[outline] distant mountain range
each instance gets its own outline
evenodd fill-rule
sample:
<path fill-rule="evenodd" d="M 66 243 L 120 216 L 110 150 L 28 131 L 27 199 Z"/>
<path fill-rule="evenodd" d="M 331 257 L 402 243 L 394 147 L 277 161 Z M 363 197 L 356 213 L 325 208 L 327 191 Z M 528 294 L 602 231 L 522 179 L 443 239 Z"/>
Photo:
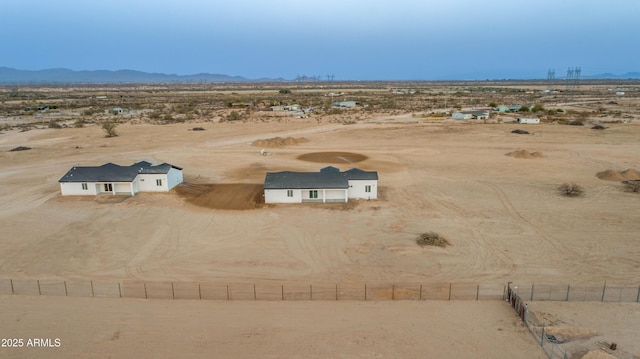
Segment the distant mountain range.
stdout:
<path fill-rule="evenodd" d="M 218 74 L 201 73 L 190 75 L 180 75 L 174 74 L 152 73 L 130 70 L 124 70 L 112 71 L 106 70 L 84 71 L 76 71 L 62 68 L 39 70 L 21 70 L 4 67 L 0 67 L 0 84 L 27 84 L 70 83 L 114 84 L 133 83 L 226 83 L 259 82 L 286 81 L 283 79 L 248 79 L 243 77 Z"/>
<path fill-rule="evenodd" d="M 610 73 L 606 73 L 597 75 L 587 76 L 582 76 L 583 79 L 617 79 L 621 80 L 630 79 L 640 79 L 640 72 L 629 72 L 624 74 L 618 75 Z"/>
<path fill-rule="evenodd" d="M 293 81 L 281 78 L 273 79 L 266 78 L 256 79 L 249 79 L 239 76 L 232 76 L 221 74 L 202 73 L 189 75 L 184 75 L 157 73 L 150 73 L 132 70 L 122 70 L 112 71 L 106 70 L 84 71 L 76 71 L 62 68 L 39 70 L 22 70 L 5 67 L 0 67 L 0 84 L 68 84 L 73 83 L 96 84 L 155 83 L 226 83 L 261 82 L 280 82 Z M 607 73 L 582 77 L 582 79 L 612 79 L 616 80 L 635 79 L 640 79 L 640 72 L 629 72 L 621 75 Z M 299 81 L 312 81 L 317 79 L 302 77 Z"/>

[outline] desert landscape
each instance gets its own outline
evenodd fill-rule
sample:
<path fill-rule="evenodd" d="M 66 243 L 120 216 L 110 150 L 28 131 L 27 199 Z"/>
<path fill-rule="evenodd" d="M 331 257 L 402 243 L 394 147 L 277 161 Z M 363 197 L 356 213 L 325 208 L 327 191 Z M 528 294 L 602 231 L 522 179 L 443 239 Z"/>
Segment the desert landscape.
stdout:
<path fill-rule="evenodd" d="M 516 84 L 468 93 L 463 83 L 459 88 L 423 88 L 417 96 L 395 96 L 383 90 L 346 87 L 331 92 L 351 92 L 361 105 L 352 111 L 327 108 L 326 89 L 300 89 L 279 102 L 303 102 L 316 110 L 300 117 L 232 107 L 233 99 L 280 96 L 275 89 L 165 89 L 149 96 L 149 103 L 141 103 L 147 90 L 112 88 L 108 95 L 118 100 L 97 109 L 95 96 L 106 89 L 23 89 L 46 97 L 38 102 L 59 104 L 58 116 L 40 112 L 21 114 L 24 101 L 9 97 L 16 92 L 5 87 L 0 146 L 0 228 L 0 278 L 26 279 L 307 285 L 420 283 L 426 285 L 477 285 L 497 288 L 498 294 L 507 282 L 584 285 L 603 283 L 637 288 L 639 275 L 640 195 L 620 181 L 640 179 L 640 101 L 637 97 L 615 98 L 607 90 L 610 84 L 592 84 L 568 95 L 540 95 L 540 84 Z M 266 171 L 316 171 L 326 166 L 379 172 L 379 199 L 354 201 L 344 204 L 263 204 L 262 185 Z M 144 160 L 154 163 L 167 162 L 184 168 L 185 182 L 169 193 L 140 193 L 135 196 L 61 196 L 58 181 L 73 165 L 94 166 L 110 162 L 125 165 Z M 97 299 L 2 296 L 3 304 L 27 313 L 52 305 L 63 313 L 71 300 L 79 306 L 137 306 L 153 312 L 170 308 L 184 314 L 172 320 L 233 307 L 225 321 L 249 312 L 239 323 L 262 328 L 269 325 L 251 321 L 253 311 L 315 311 L 311 304 L 230 303 L 148 302 L 131 299 Z M 501 320 L 513 328 L 518 319 L 503 302 L 449 304 L 412 302 L 378 304 L 352 303 L 337 309 L 362 319 L 374 312 L 412 316 L 423 308 L 446 330 L 454 332 L 461 327 L 442 324 L 449 318 L 491 312 L 501 319 L 481 318 L 476 323 Z M 446 351 L 456 346 L 460 357 L 545 357 L 525 329 L 521 327 L 492 333 L 486 340 L 516 330 L 519 339 L 501 338 L 498 347 L 508 342 L 521 349 L 500 352 L 450 341 L 451 345 L 429 352 L 429 357 L 451 357 Z M 488 120 L 453 121 L 447 114 L 457 110 L 485 106 L 488 102 L 544 104 L 540 125 L 524 125 L 513 122 L 521 115 L 496 113 Z M 317 351 L 267 351 L 263 357 L 394 357 L 394 350 L 374 346 L 372 353 L 360 352 L 352 342 L 343 353 L 333 352 L 311 339 L 307 344 Z M 449 246 L 417 246 L 416 237 L 431 230 L 445 237 Z M 637 305 L 625 307 L 636 316 L 618 336 L 633 336 L 640 328 Z M 111 106 L 127 107 L 130 98 L 138 102 L 134 116 L 110 113 Z M 422 338 L 397 335 L 393 347 L 415 346 Z M 558 187 L 573 183 L 581 189 L 578 196 L 567 196 Z M 103 122 L 117 123 L 117 136 L 105 137 Z M 158 103 L 174 96 L 184 103 L 160 109 Z M 362 340 L 375 342 L 389 333 L 379 331 Z M 401 357 L 427 355 L 419 346 Z M 332 303 L 320 303 L 320 311 L 333 311 Z M 110 320 L 107 308 L 94 321 Z M 626 348 L 632 355 L 640 355 L 637 347 Z M 496 323 L 477 331 L 496 330 Z M 280 333 L 264 340 L 283 340 Z M 226 356 L 238 355 L 228 348 Z M 22 146 L 29 150 L 10 151 Z"/>

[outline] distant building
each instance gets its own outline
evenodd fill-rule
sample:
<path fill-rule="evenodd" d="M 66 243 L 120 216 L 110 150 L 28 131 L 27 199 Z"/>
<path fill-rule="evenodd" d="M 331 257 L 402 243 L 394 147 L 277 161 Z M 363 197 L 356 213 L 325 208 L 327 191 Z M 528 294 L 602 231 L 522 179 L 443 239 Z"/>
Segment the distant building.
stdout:
<path fill-rule="evenodd" d="M 337 108 L 353 108 L 357 106 L 359 104 L 355 101 L 338 101 L 332 103 L 332 107 Z"/>
<path fill-rule="evenodd" d="M 318 202 L 322 203 L 331 202 L 346 202 L 350 199 L 377 199 L 377 191 L 378 173 L 374 171 L 366 171 L 356 168 L 343 172 L 336 168 L 329 165 L 318 172 L 267 172 L 264 183 L 264 193 L 265 203 L 291 203 Z"/>
<path fill-rule="evenodd" d="M 97 195 L 101 193 L 133 195 L 139 192 L 167 192 L 183 181 L 182 168 L 166 163 L 155 166 L 148 162 L 142 161 L 129 166 L 121 166 L 111 163 L 107 163 L 101 166 L 89 166 L 85 167 L 75 166 L 68 171 L 59 181 L 62 195 Z"/>
<path fill-rule="evenodd" d="M 488 119 L 491 113 L 487 110 L 475 110 L 473 111 L 467 111 L 453 112 L 451 116 L 453 119 L 464 120 L 468 120 L 475 119 L 479 120 Z"/>
<path fill-rule="evenodd" d="M 517 123 L 522 124 L 538 124 L 540 123 L 540 119 L 538 118 L 518 118 L 517 121 Z"/>

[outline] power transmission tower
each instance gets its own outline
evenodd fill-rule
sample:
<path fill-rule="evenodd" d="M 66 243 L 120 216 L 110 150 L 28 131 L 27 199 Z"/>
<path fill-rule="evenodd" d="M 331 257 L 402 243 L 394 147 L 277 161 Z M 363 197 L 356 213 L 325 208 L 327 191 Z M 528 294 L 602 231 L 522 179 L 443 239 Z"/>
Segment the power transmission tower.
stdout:
<path fill-rule="evenodd" d="M 548 89 L 551 90 L 555 79 L 555 70 L 549 69 L 548 72 L 547 77 L 547 81 Z"/>

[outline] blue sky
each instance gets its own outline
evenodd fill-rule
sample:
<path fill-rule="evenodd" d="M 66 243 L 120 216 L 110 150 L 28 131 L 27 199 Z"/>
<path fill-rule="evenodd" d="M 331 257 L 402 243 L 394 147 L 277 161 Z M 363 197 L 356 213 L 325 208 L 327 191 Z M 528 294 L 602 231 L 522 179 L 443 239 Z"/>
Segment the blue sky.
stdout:
<path fill-rule="evenodd" d="M 3 0 L 0 9 L 0 66 L 32 70 L 62 67 L 75 70 L 122 69 L 181 74 L 207 72 L 255 78 L 267 77 L 292 79 L 299 75 L 335 75 L 335 80 L 398 80 L 546 78 L 548 69 L 555 69 L 557 78 L 565 76 L 568 67 L 581 66 L 583 76 L 608 72 L 619 74 L 640 70 L 640 0 L 595 1 L 591 0 L 484 0 L 392 0 L 262 0 L 211 1 L 207 0 Z"/>

